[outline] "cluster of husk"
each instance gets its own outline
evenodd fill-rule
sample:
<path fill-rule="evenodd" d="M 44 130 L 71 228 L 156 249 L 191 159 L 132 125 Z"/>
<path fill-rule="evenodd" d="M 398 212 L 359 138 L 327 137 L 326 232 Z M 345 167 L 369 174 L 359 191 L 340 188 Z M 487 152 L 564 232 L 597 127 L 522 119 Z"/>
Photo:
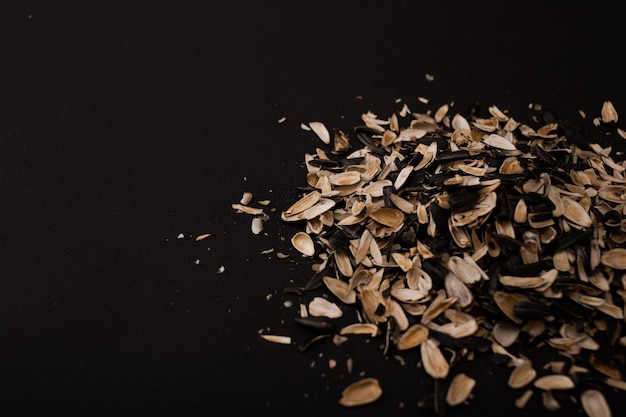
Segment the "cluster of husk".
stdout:
<path fill-rule="evenodd" d="M 281 213 L 281 220 L 302 226 L 290 242 L 304 256 L 316 259 L 312 278 L 300 287 L 287 289 L 302 295 L 322 291 L 301 314 L 300 321 L 330 333 L 334 330 L 306 317 L 317 316 L 332 322 L 348 307 L 356 310 L 359 321 L 336 331 L 340 335 L 365 334 L 385 341 L 385 351 L 415 351 L 427 375 L 450 386 L 444 399 L 450 407 L 469 401 L 476 379 L 452 372 L 454 363 L 485 351 L 497 362 L 511 368 L 508 385 L 522 394 L 515 406 L 522 408 L 534 392 L 540 393 L 545 408 L 557 410 L 566 393 L 579 400 L 590 417 L 610 416 L 611 412 L 602 393 L 607 389 L 625 390 L 624 323 L 626 292 L 626 164 L 606 141 L 607 135 L 621 141 L 617 112 L 608 100 L 594 121 L 600 139 L 537 105 L 533 126 L 518 121 L 495 106 L 488 107 L 488 115 L 480 116 L 475 105 L 463 113 L 454 112 L 452 104 L 418 114 L 405 105 L 386 119 L 369 112 L 362 115 L 362 121 L 349 135 L 336 128 L 331 133 L 318 121 L 312 129 L 325 144 L 305 156 L 306 182 L 299 199 Z M 355 401 L 342 396 L 341 405 L 364 404 L 381 395 L 377 379 L 357 383 Z M 560 353 L 564 359 L 543 364 L 534 363 L 528 352 L 542 346 Z"/>

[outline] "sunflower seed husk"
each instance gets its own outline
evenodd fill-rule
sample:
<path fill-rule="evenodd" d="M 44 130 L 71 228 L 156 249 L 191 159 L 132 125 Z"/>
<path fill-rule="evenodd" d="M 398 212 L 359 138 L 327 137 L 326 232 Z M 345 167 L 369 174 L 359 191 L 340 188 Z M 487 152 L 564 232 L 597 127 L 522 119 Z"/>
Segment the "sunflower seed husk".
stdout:
<path fill-rule="evenodd" d="M 543 391 L 541 393 L 542 399 L 542 403 L 545 409 L 554 412 L 561 410 L 561 405 L 558 400 L 555 396 L 553 391 Z"/>
<path fill-rule="evenodd" d="M 254 234 L 258 234 L 262 231 L 263 231 L 264 226 L 263 221 L 264 221 L 262 217 L 254 217 L 252 220 L 251 225 L 251 229 Z"/>
<path fill-rule="evenodd" d="M 516 399 L 514 403 L 517 408 L 521 409 L 525 408 L 526 405 L 532 396 L 534 392 L 530 389 L 526 390 L 525 390 L 523 394 L 517 398 Z"/>
<path fill-rule="evenodd" d="M 273 343 L 282 344 L 291 344 L 291 337 L 289 336 L 277 335 L 270 335 L 262 334 L 261 337 L 266 340 Z"/>
<path fill-rule="evenodd" d="M 315 121 L 309 123 L 309 126 L 313 131 L 320 139 L 325 144 L 329 144 L 330 142 L 330 134 L 328 130 L 325 125 L 321 122 Z"/>
<path fill-rule="evenodd" d="M 369 217 L 382 225 L 387 226 L 393 229 L 396 229 L 403 224 L 404 220 L 404 214 L 400 210 L 392 208 L 382 207 L 369 213 Z"/>
<path fill-rule="evenodd" d="M 596 389 L 587 389 L 580 394 L 580 399 L 584 410 L 589 417 L 611 417 L 612 413 L 607 401 L 603 394 L 600 390 Z"/>
<path fill-rule="evenodd" d="M 611 101 L 604 101 L 602 106 L 601 113 L 602 122 L 607 123 L 618 122 L 618 115 L 616 110 Z"/>
<path fill-rule="evenodd" d="M 569 376 L 560 374 L 551 374 L 553 375 L 548 375 L 537 378 L 534 382 L 534 387 L 544 390 L 564 390 L 571 389 L 575 387 L 575 383 Z"/>
<path fill-rule="evenodd" d="M 626 248 L 614 248 L 603 253 L 599 261 L 604 265 L 610 267 L 614 269 L 622 270 L 626 270 Z"/>
<path fill-rule="evenodd" d="M 327 317 L 332 319 L 341 317 L 343 314 L 343 312 L 339 306 L 321 297 L 315 297 L 309 304 L 309 313 L 313 316 L 320 316 Z"/>
<path fill-rule="evenodd" d="M 477 381 L 463 373 L 458 373 L 453 378 L 446 394 L 446 403 L 451 406 L 456 406 L 465 402 L 468 400 Z"/>
<path fill-rule="evenodd" d="M 354 323 L 341 328 L 339 335 L 356 334 L 368 334 L 374 337 L 379 333 L 379 329 L 377 325 L 370 323 Z"/>
<path fill-rule="evenodd" d="M 428 338 L 429 334 L 428 328 L 423 325 L 419 324 L 414 324 L 407 329 L 398 339 L 395 344 L 398 350 L 406 350 L 418 346 L 422 343 Z"/>
<path fill-rule="evenodd" d="M 339 404 L 345 407 L 352 407 L 359 406 L 371 403 L 379 399 L 382 395 L 382 388 L 378 379 L 369 377 L 371 378 L 364 378 L 349 385 L 342 391 L 341 396 L 339 400 Z"/>
<path fill-rule="evenodd" d="M 291 239 L 291 244 L 300 252 L 306 256 L 312 257 L 315 253 L 315 245 L 310 235 L 305 232 L 297 232 Z"/>
<path fill-rule="evenodd" d="M 527 360 L 523 360 L 522 363 L 515 367 L 512 371 L 509 377 L 508 382 L 508 386 L 514 389 L 522 388 L 532 382 L 536 378 L 537 373 L 533 366 L 531 362 Z"/>
<path fill-rule="evenodd" d="M 357 298 L 357 294 L 355 290 L 350 288 L 349 284 L 339 279 L 328 276 L 325 276 L 322 278 L 324 283 L 331 293 L 335 295 L 341 301 L 345 304 L 354 304 Z"/>
<path fill-rule="evenodd" d="M 439 348 L 432 338 L 428 338 L 419 344 L 422 362 L 425 370 L 430 376 L 436 379 L 442 379 L 447 377 L 449 370 L 449 364 Z"/>

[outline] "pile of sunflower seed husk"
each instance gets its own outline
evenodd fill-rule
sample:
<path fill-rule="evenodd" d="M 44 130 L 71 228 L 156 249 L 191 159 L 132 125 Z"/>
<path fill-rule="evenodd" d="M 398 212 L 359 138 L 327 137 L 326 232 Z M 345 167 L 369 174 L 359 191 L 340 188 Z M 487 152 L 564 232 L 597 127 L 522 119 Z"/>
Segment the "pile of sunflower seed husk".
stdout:
<path fill-rule="evenodd" d="M 518 121 L 493 105 L 482 118 L 475 107 L 461 114 L 453 111 L 453 105 L 443 105 L 434 111 L 415 113 L 406 105 L 386 119 L 368 111 L 349 135 L 337 128 L 329 131 L 321 121 L 302 126 L 317 134 L 325 146 L 305 155 L 306 181 L 297 201 L 281 213 L 282 221 L 302 226 L 291 238 L 292 245 L 304 256 L 315 260 L 312 277 L 300 287 L 289 287 L 284 290 L 301 296 L 322 290 L 325 296 L 316 296 L 300 310 L 297 322 L 324 330 L 348 308 L 356 309 L 357 322 L 342 327 L 335 333 L 336 340 L 363 333 L 385 341 L 385 352 L 416 350 L 426 373 L 436 381 L 446 381 L 445 405 L 453 407 L 470 401 L 476 380 L 466 374 L 449 372 L 454 363 L 485 351 L 511 369 L 507 385 L 521 393 L 514 405 L 522 409 L 533 394 L 539 395 L 545 408 L 556 411 L 567 394 L 591 417 L 611 417 L 611 409 L 603 393 L 607 390 L 626 390 L 626 333 L 623 328 L 626 305 L 626 164 L 620 152 L 602 143 L 610 133 L 613 140 L 626 140 L 617 123 L 618 114 L 610 101 L 605 101 L 592 124 L 603 133 L 593 136 L 558 118 L 552 111 L 536 106 L 535 127 Z M 372 403 L 383 394 L 379 380 L 370 376 L 345 388 L 338 403 L 347 407 Z M 562 359 L 538 364 L 525 354 L 530 345 L 556 351 Z M 281 342 L 285 340 L 266 335 L 267 340 Z"/>

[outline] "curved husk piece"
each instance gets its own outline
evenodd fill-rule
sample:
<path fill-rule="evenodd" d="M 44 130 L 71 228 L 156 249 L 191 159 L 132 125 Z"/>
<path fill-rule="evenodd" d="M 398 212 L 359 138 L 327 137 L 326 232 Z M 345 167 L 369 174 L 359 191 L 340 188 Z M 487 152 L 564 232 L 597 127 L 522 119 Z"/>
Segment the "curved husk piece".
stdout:
<path fill-rule="evenodd" d="M 427 373 L 432 377 L 438 379 L 442 379 L 447 377 L 450 367 L 446 359 L 441 351 L 434 341 L 430 338 L 428 338 L 420 344 L 420 352 L 423 366 Z"/>
<path fill-rule="evenodd" d="M 322 122 L 316 121 L 311 121 L 313 122 L 309 122 L 309 126 L 322 142 L 326 144 L 330 144 L 330 133 L 326 127 Z"/>
<path fill-rule="evenodd" d="M 575 383 L 569 376 L 562 374 L 553 374 L 549 375 L 543 376 L 534 381 L 534 387 L 545 390 L 564 390 L 571 389 L 575 387 Z"/>
<path fill-rule="evenodd" d="M 515 323 L 520 324 L 524 321 L 516 316 L 514 312 L 515 304 L 521 301 L 528 301 L 528 297 L 526 295 L 517 293 L 510 293 L 502 291 L 497 291 L 493 294 L 493 298 L 497 305 L 504 314 Z"/>
<path fill-rule="evenodd" d="M 611 417 L 612 413 L 606 399 L 600 390 L 596 389 L 587 389 L 581 393 L 580 397 L 581 403 L 586 414 L 590 417 Z"/>
<path fill-rule="evenodd" d="M 504 347 L 510 346 L 517 340 L 519 335 L 521 331 L 520 327 L 516 324 L 503 321 L 495 324 L 493 328 L 491 333 L 493 337 L 498 343 Z"/>
<path fill-rule="evenodd" d="M 310 257 L 315 254 L 315 245 L 310 235 L 305 232 L 300 231 L 294 234 L 291 239 L 291 242 L 294 247 L 295 248 L 304 255 Z"/>
<path fill-rule="evenodd" d="M 323 317 L 327 317 L 332 319 L 341 317 L 343 314 L 343 312 L 339 306 L 332 302 L 322 297 L 316 297 L 308 304 L 309 312 L 312 316 Z"/>
<path fill-rule="evenodd" d="M 341 397 L 339 400 L 339 404 L 345 407 L 352 407 L 359 406 L 371 403 L 379 399 L 382 395 L 383 391 L 379 381 L 375 378 L 365 378 L 348 385 L 342 392 Z"/>
<path fill-rule="evenodd" d="M 449 258 L 447 266 L 449 270 L 453 272 L 463 283 L 468 284 L 473 284 L 480 280 L 482 276 L 480 269 L 475 263 L 471 263 L 462 257 L 454 255 Z"/>
<path fill-rule="evenodd" d="M 428 337 L 429 333 L 429 329 L 425 326 L 421 324 L 414 324 L 409 327 L 403 334 L 401 334 L 396 343 L 397 349 L 401 350 L 405 350 L 413 348 L 418 346 L 425 341 Z"/>
<path fill-rule="evenodd" d="M 615 248 L 605 252 L 601 256 L 600 261 L 603 265 L 608 266 L 615 269 L 624 270 L 626 269 L 626 248 Z"/>
<path fill-rule="evenodd" d="M 340 279 L 328 276 L 324 276 L 323 281 L 327 288 L 338 298 L 345 304 L 354 304 L 357 298 L 357 294 L 355 290 L 350 288 L 348 283 Z"/>
<path fill-rule="evenodd" d="M 472 391 L 476 384 L 476 380 L 463 373 L 456 374 L 451 382 L 446 395 L 446 403 L 451 406 L 456 406 L 465 402 L 469 399 Z"/>
<path fill-rule="evenodd" d="M 510 141 L 504 137 L 497 134 L 493 133 L 488 135 L 483 138 L 483 142 L 492 147 L 504 150 L 508 150 L 513 151 L 517 149 L 515 145 Z"/>
<path fill-rule="evenodd" d="M 343 327 L 339 333 L 340 335 L 355 334 L 362 334 L 369 335 L 373 337 L 379 333 L 379 329 L 378 326 L 372 323 L 354 323 Z"/>
<path fill-rule="evenodd" d="M 457 304 L 462 308 L 469 306 L 473 302 L 474 298 L 472 293 L 469 287 L 464 283 L 454 274 L 450 272 L 445 276 L 444 283 L 447 294 L 451 297 L 455 297 L 457 300 Z"/>
<path fill-rule="evenodd" d="M 389 227 L 395 229 L 402 225 L 404 221 L 404 216 L 403 212 L 397 209 L 385 207 L 375 209 L 375 210 L 369 213 L 369 217 L 377 222 L 381 224 Z"/>
<path fill-rule="evenodd" d="M 313 190 L 302 197 L 298 201 L 291 205 L 288 209 L 283 212 L 284 219 L 289 219 L 290 217 L 302 212 L 311 207 L 318 202 L 321 197 L 321 193 L 317 190 Z"/>
<path fill-rule="evenodd" d="M 592 220 L 589 214 L 585 208 L 577 201 L 571 198 L 567 197 L 562 197 L 563 209 L 563 216 L 573 223 L 583 227 L 588 227 L 592 225 Z"/>
<path fill-rule="evenodd" d="M 508 386 L 512 388 L 517 389 L 521 388 L 527 385 L 532 382 L 535 378 L 537 374 L 536 370 L 533 367 L 531 362 L 525 359 L 521 364 L 515 367 L 511 373 L 508 380 Z"/>

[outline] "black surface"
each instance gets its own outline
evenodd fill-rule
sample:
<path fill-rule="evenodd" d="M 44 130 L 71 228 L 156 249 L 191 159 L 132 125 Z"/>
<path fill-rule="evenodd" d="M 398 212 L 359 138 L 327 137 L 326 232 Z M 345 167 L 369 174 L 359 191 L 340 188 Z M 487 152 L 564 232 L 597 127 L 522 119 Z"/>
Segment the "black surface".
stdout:
<path fill-rule="evenodd" d="M 579 109 L 598 117 L 603 100 L 611 100 L 619 112 L 626 111 L 626 93 L 621 60 L 624 35 L 622 17 L 609 2 L 440 2 L 369 1 L 324 3 L 202 2 L 19 2 L 0 4 L 0 225 L 0 409 L 17 411 L 6 415 L 31 415 L 59 411 L 66 415 L 218 415 L 261 412 L 276 415 L 429 415 L 416 402 L 434 388 L 412 356 L 405 365 L 382 354 L 378 343 L 357 339 L 339 347 L 318 344 L 306 352 L 262 340 L 257 332 L 286 334 L 302 341 L 308 334 L 293 323 L 299 299 L 282 294 L 284 286 L 306 283 L 312 271 L 309 261 L 296 257 L 288 241 L 295 228 L 280 222 L 279 213 L 298 198 L 297 186 L 304 185 L 303 157 L 322 143 L 299 124 L 315 120 L 349 131 L 368 109 L 386 118 L 397 106 L 398 97 L 416 110 L 453 102 L 457 109 L 475 103 L 507 109 L 518 121 L 530 118 L 529 103 L 539 103 L 554 109 L 562 119 L 580 120 Z M 512 415 L 559 415 L 544 410 L 536 394 L 524 411 L 515 408 L 512 401 L 520 394 L 505 387 L 508 370 L 478 359 L 468 370 L 479 380 L 470 405 L 447 410 L 449 415 L 475 415 L 489 411 Z M 356 410 L 337 406 L 340 390 L 360 374 L 379 377 L 385 389 L 382 400 Z M 250 218 L 231 209 L 245 190 L 271 202 L 272 214 L 261 236 L 250 233 Z M 608 392 L 615 416 L 625 403 L 623 393 Z M 261 252 L 269 248 L 294 254 L 288 261 Z M 330 357 L 340 361 L 336 370 L 327 369 Z M 346 372 L 346 358 L 354 358 L 354 371 Z M 561 414 L 581 411 L 568 403 Z M 202 233 L 212 233 L 209 239 L 194 241 Z M 430 99 L 428 107 L 418 102 L 418 96 Z"/>

